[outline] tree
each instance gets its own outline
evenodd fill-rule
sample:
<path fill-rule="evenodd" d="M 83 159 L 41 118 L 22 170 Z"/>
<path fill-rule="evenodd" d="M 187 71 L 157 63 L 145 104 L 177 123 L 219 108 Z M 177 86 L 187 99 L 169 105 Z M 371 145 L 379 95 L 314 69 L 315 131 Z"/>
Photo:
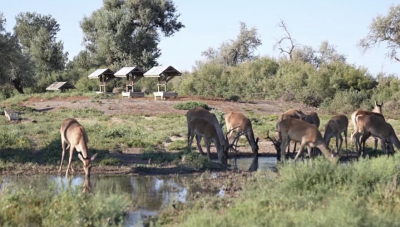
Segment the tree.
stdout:
<path fill-rule="evenodd" d="M 394 59 L 400 62 L 400 59 L 397 55 L 397 51 L 400 46 L 400 5 L 395 6 L 390 6 L 389 12 L 387 16 L 382 16 L 380 15 L 373 19 L 372 23 L 369 27 L 369 32 L 367 36 L 359 41 L 358 45 L 362 50 L 364 52 L 376 45 L 378 45 L 383 42 L 387 44 L 388 51 L 387 55 L 390 59 Z"/>
<path fill-rule="evenodd" d="M 4 24 L 7 22 L 2 13 L 0 13 L 0 84 L 3 85 L 10 83 L 19 91 L 17 92 L 23 93 L 23 86 L 30 85 L 33 83 L 33 80 L 30 67 L 31 65 L 29 57 L 25 55 L 21 52 L 21 48 L 18 42 L 17 36 L 5 31 Z"/>
<path fill-rule="evenodd" d="M 56 41 L 57 32 L 60 30 L 59 25 L 56 20 L 49 15 L 45 16 L 35 13 L 28 12 L 19 14 L 16 18 L 16 23 L 14 30 L 22 47 L 22 51 L 29 56 L 34 66 L 35 78 L 37 82 L 34 90 L 39 92 L 44 90 L 50 83 L 55 81 L 59 76 L 54 76 L 59 74 L 64 70 L 68 54 L 63 52 L 63 45 L 62 41 Z"/>
<path fill-rule="evenodd" d="M 245 23 L 241 22 L 240 25 L 240 31 L 238 35 L 236 40 L 231 40 L 227 42 L 222 43 L 218 50 L 216 50 L 210 47 L 210 48 L 201 54 L 211 61 L 215 61 L 226 66 L 234 66 L 240 63 L 247 61 L 253 60 L 257 57 L 254 55 L 254 51 L 262 44 L 260 39 L 257 33 L 257 29 L 255 28 L 248 29 Z"/>
<path fill-rule="evenodd" d="M 103 65 L 113 65 L 117 67 L 129 65 L 147 68 L 157 64 L 157 59 L 161 54 L 160 50 L 158 46 L 160 39 L 160 33 L 167 37 L 171 36 L 185 26 L 177 20 L 180 15 L 176 12 L 176 8 L 171 0 L 104 0 L 103 7 L 96 11 L 89 17 L 85 17 L 81 23 L 81 27 L 84 34 L 84 41 L 86 48 L 95 59 L 94 64 L 98 66 Z"/>
<path fill-rule="evenodd" d="M 280 54 L 286 54 L 290 57 L 288 58 L 291 59 L 293 58 L 293 53 L 296 47 L 300 45 L 292 38 L 290 33 L 287 27 L 285 22 L 282 20 L 281 19 L 279 25 L 277 26 L 283 29 L 285 34 L 279 39 L 278 39 L 276 45 L 275 43 L 274 48 L 278 47 L 278 49 L 280 52 Z M 288 42 L 289 42 L 289 45 L 284 46 L 286 45 L 284 44 Z"/>

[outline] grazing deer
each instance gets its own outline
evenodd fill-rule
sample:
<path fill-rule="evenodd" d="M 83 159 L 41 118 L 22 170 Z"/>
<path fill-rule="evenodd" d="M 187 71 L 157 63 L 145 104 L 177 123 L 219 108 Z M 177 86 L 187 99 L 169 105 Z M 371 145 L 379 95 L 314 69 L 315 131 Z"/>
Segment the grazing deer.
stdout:
<path fill-rule="evenodd" d="M 317 128 L 318 129 L 320 125 L 320 119 L 317 113 L 318 112 L 311 111 L 307 113 L 306 117 L 301 120 L 303 120 L 307 122 L 316 126 Z M 317 155 L 318 153 L 316 149 L 314 148 L 312 148 L 312 151 L 313 155 Z M 294 149 L 295 151 L 296 143 L 295 145 Z"/>
<path fill-rule="evenodd" d="M 241 113 L 237 112 L 229 112 L 225 117 L 225 122 L 227 127 L 227 131 L 230 131 L 228 138 L 231 138 L 233 132 L 235 131 L 236 133 L 236 140 L 237 142 L 241 132 L 247 132 L 244 134 L 254 154 L 258 154 L 259 147 L 258 144 L 259 138 L 255 139 L 252 127 L 251 121 L 245 116 Z M 231 130 L 235 128 L 237 129 L 233 130 Z"/>
<path fill-rule="evenodd" d="M 267 137 L 264 139 L 269 139 L 272 143 L 274 147 L 277 152 L 277 160 L 280 161 L 281 161 L 281 140 L 278 140 L 273 137 L 270 137 L 269 135 L 269 131 L 267 131 Z"/>
<path fill-rule="evenodd" d="M 201 107 L 195 107 L 187 112 L 186 114 L 188 127 L 188 149 L 191 149 L 191 146 L 189 146 L 189 138 L 190 130 L 189 126 L 191 121 L 194 119 L 198 119 L 198 118 L 206 120 L 208 122 L 214 126 L 219 136 L 220 142 L 222 144 L 226 143 L 225 142 L 223 134 L 222 128 L 219 123 L 218 120 L 214 114 L 209 112 L 209 111 Z M 198 149 L 201 154 L 205 154 L 204 153 L 200 145 L 201 139 L 202 138 L 196 136 L 197 144 Z"/>
<path fill-rule="evenodd" d="M 383 102 L 380 104 L 378 104 L 375 100 L 375 105 L 373 110 L 372 111 L 358 110 L 352 113 L 351 118 L 353 126 L 353 131 L 351 135 L 351 139 L 352 141 L 358 131 L 357 126 L 357 122 L 356 120 L 358 115 L 369 115 L 377 113 L 382 115 L 383 118 L 382 112 Z M 355 141 L 356 150 L 358 153 L 360 148 L 359 145 L 359 141 Z M 375 137 L 375 151 L 377 148 L 377 140 Z"/>
<path fill-rule="evenodd" d="M 61 126 L 60 131 L 61 135 L 62 151 L 62 155 L 60 167 L 58 172 L 61 172 L 64 159 L 65 151 L 65 143 L 69 144 L 68 145 L 67 150 L 69 147 L 70 153 L 69 160 L 66 175 L 67 177 L 70 167 L 73 172 L 74 171 L 71 164 L 74 149 L 76 148 L 77 152 L 78 152 L 78 156 L 83 163 L 84 173 L 85 171 L 85 176 L 90 177 L 91 162 L 97 157 L 97 153 L 91 157 L 89 156 L 87 144 L 88 144 L 88 138 L 86 133 L 82 125 L 75 119 L 70 118 L 65 120 L 64 120 Z"/>
<path fill-rule="evenodd" d="M 207 151 L 207 155 L 209 160 L 211 159 L 210 155 L 210 151 L 211 141 L 215 144 L 217 151 L 219 161 L 223 164 L 226 164 L 228 153 L 230 146 L 228 142 L 228 137 L 225 138 L 225 143 L 221 145 L 219 138 L 216 128 L 206 120 L 199 118 L 192 120 L 189 124 L 190 131 L 189 134 L 189 145 L 190 147 L 194 137 L 196 135 L 197 145 L 200 146 L 201 137 L 204 137 L 205 142 Z"/>
<path fill-rule="evenodd" d="M 329 147 L 330 140 L 332 137 L 336 137 L 336 148 L 338 153 L 339 153 L 343 142 L 343 139 L 341 135 L 342 131 L 344 134 L 346 150 L 347 150 L 347 137 L 348 123 L 348 119 L 345 115 L 341 114 L 340 114 L 333 117 L 329 120 L 325 126 L 325 129 L 324 140 L 328 147 Z M 339 142 L 340 140 L 340 144 L 339 146 Z"/>
<path fill-rule="evenodd" d="M 333 155 L 331 150 L 327 147 L 323 139 L 321 134 L 315 125 L 310 124 L 302 120 L 296 119 L 287 119 L 281 121 L 278 125 L 278 130 L 281 143 L 281 149 L 280 147 L 281 155 L 281 159 L 285 162 L 285 151 L 291 140 L 298 142 L 300 142 L 300 148 L 297 153 L 295 160 L 296 161 L 305 146 L 306 146 L 311 159 L 311 148 L 315 147 L 319 148 L 326 158 L 330 159 L 331 161 L 336 162 L 337 160 Z"/>
<path fill-rule="evenodd" d="M 188 111 L 186 114 L 188 126 L 188 147 L 190 150 L 193 137 L 196 134 L 197 145 L 200 152 L 204 154 L 200 145 L 201 139 L 205 133 L 205 128 L 202 124 L 207 123 L 206 125 L 208 130 L 213 130 L 213 132 L 206 132 L 210 134 L 214 133 L 213 134 L 213 141 L 218 140 L 217 148 L 219 161 L 223 164 L 227 164 L 227 156 L 229 149 L 229 144 L 223 133 L 222 128 L 219 123 L 215 115 L 211 113 L 205 109 L 200 107 L 196 107 Z M 195 120 L 204 120 L 202 121 L 196 121 L 200 123 L 196 123 L 191 124 L 191 122 Z M 197 129 L 199 133 L 195 133 Z M 204 133 L 200 133 L 201 130 Z"/>
<path fill-rule="evenodd" d="M 360 146 L 362 145 L 362 152 L 365 157 L 365 142 L 371 135 L 380 139 L 382 151 L 386 154 L 386 142 L 394 153 L 393 144 L 400 150 L 400 142 L 392 126 L 384 120 L 384 118 L 378 115 L 370 115 L 364 114 L 366 115 L 359 115 L 356 120 L 358 133 L 356 136 L 356 140 L 358 141 L 360 136 L 362 135 Z M 361 151 L 358 152 L 361 154 Z"/>
<path fill-rule="evenodd" d="M 291 119 L 301 119 L 303 120 L 308 116 L 301 111 L 302 110 L 294 109 L 290 109 L 288 110 L 279 116 L 276 126 L 277 130 L 278 129 L 278 125 L 282 120 Z M 295 151 L 296 147 L 296 141 L 294 144 L 294 148 L 293 152 Z M 290 145 L 288 145 L 288 153 L 290 153 Z"/>

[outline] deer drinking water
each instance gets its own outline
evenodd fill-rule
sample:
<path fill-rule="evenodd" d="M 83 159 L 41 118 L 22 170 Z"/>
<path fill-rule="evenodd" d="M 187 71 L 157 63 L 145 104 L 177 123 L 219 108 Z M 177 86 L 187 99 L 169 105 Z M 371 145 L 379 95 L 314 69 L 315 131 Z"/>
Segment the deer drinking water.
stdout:
<path fill-rule="evenodd" d="M 88 149 L 88 138 L 84 128 L 76 119 L 71 118 L 64 120 L 61 126 L 60 131 L 61 135 L 62 153 L 61 163 L 60 165 L 59 172 L 61 172 L 64 159 L 65 151 L 65 144 L 67 142 L 70 154 L 68 165 L 66 172 L 67 177 L 70 167 L 72 171 L 74 171 L 71 164 L 74 149 L 77 149 L 79 159 L 83 162 L 83 166 L 85 174 L 88 178 L 90 175 L 90 171 L 92 166 L 91 163 L 96 157 L 97 153 L 91 157 L 89 156 Z"/>
<path fill-rule="evenodd" d="M 230 131 L 228 138 L 232 137 L 231 136 L 234 131 L 237 133 L 235 138 L 237 142 L 239 137 L 242 134 L 244 134 L 248 142 L 251 147 L 252 151 L 257 156 L 259 148 L 258 145 L 259 138 L 255 139 L 250 119 L 249 119 L 241 113 L 237 112 L 229 112 L 225 117 L 225 122 L 227 127 L 227 131 Z"/>
<path fill-rule="evenodd" d="M 297 153 L 295 160 L 296 161 L 305 146 L 307 146 L 308 152 L 311 158 L 311 148 L 315 147 L 319 148 L 326 158 L 330 159 L 331 161 L 336 162 L 337 160 L 333 155 L 331 150 L 327 147 L 323 139 L 321 134 L 315 125 L 310 124 L 302 120 L 296 119 L 286 119 L 278 123 L 278 130 L 281 143 L 281 147 L 280 149 L 281 155 L 281 159 L 285 162 L 286 153 L 286 149 L 290 142 L 292 140 L 296 142 L 300 142 L 300 148 Z"/>

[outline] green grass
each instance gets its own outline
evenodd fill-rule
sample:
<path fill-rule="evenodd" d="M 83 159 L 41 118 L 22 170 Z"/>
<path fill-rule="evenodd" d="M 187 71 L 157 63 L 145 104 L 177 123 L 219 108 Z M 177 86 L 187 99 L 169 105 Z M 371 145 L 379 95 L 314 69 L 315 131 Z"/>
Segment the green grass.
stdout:
<path fill-rule="evenodd" d="M 167 209 L 160 215 L 156 226 L 162 225 L 185 226 L 322 226 L 397 226 L 400 220 L 398 214 L 400 210 L 399 187 L 400 167 L 400 155 L 396 153 L 394 157 L 381 157 L 373 159 L 362 159 L 353 163 L 335 165 L 321 158 L 314 161 L 312 165 L 308 163 L 298 163 L 279 166 L 279 173 L 268 172 L 264 173 L 259 173 L 247 183 L 243 191 L 237 199 L 214 197 L 203 197 L 185 204 L 175 209 Z"/>
<path fill-rule="evenodd" d="M 84 194 L 81 187 L 77 187 L 60 192 L 59 188 L 55 185 L 51 185 L 45 190 L 36 190 L 32 187 L 25 189 L 18 188 L 10 186 L 3 191 L 0 198 L 0 202 L 2 205 L 0 212 L 0 225 L 3 226 L 94 226 L 121 226 L 125 211 L 129 204 L 129 195 L 113 194 L 103 194 L 99 192 Z"/>
<path fill-rule="evenodd" d="M 208 105 L 202 102 L 190 101 L 183 103 L 178 103 L 173 106 L 175 109 L 184 110 L 188 110 L 192 109 L 196 107 L 203 107 L 205 109 L 209 109 Z"/>

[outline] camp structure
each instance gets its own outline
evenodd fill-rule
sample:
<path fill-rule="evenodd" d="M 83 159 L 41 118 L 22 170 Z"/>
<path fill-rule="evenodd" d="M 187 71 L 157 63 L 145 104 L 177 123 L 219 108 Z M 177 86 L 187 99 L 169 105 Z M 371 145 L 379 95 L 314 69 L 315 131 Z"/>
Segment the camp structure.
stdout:
<path fill-rule="evenodd" d="M 155 66 L 145 73 L 144 72 L 144 77 L 156 77 L 158 80 L 158 91 L 154 92 L 154 96 L 155 100 L 159 97 L 162 99 L 164 99 L 168 97 L 177 97 L 178 93 L 174 92 L 167 92 L 167 83 L 176 76 L 180 76 L 182 72 L 180 72 L 173 67 L 171 66 Z M 160 91 L 160 86 L 164 86 L 164 91 Z"/>
<path fill-rule="evenodd" d="M 54 83 L 50 85 L 50 86 L 45 89 L 48 91 L 59 91 L 64 92 L 68 89 L 75 89 L 75 87 L 71 84 L 67 82 L 54 82 Z"/>
<path fill-rule="evenodd" d="M 143 97 L 145 93 L 141 92 L 134 92 L 134 84 L 142 78 L 143 78 L 143 71 L 140 69 L 136 67 L 123 67 L 113 75 L 116 77 L 121 78 L 126 78 L 126 91 L 122 93 L 122 97 Z"/>
<path fill-rule="evenodd" d="M 96 70 L 87 77 L 90 79 L 99 79 L 99 89 L 100 89 L 98 93 L 105 93 L 106 91 L 106 86 L 107 82 L 108 82 L 115 78 L 114 73 L 113 71 L 107 68 L 105 69 L 98 69 Z"/>

